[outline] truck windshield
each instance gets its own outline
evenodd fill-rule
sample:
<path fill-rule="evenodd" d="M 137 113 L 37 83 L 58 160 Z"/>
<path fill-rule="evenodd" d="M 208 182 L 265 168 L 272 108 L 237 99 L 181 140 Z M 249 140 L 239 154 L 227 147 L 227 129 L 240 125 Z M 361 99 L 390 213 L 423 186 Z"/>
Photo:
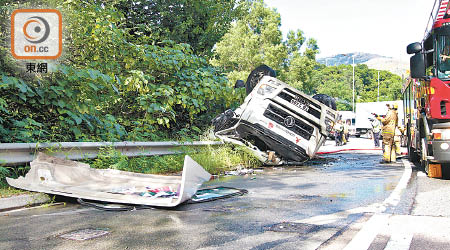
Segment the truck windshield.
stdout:
<path fill-rule="evenodd" d="M 438 57 L 439 55 L 438 62 L 438 78 L 450 78 L 450 36 L 442 35 L 437 37 L 437 51 L 439 52 Z"/>

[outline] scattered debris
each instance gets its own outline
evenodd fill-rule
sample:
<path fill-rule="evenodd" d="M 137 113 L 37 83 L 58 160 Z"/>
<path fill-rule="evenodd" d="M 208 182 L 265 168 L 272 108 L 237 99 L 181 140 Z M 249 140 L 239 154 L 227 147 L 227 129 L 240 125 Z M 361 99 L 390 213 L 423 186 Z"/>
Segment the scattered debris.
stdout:
<path fill-rule="evenodd" d="M 238 169 L 234 171 L 225 171 L 225 175 L 228 176 L 238 176 L 242 175 L 253 174 L 254 172 L 254 170 L 252 169 Z"/>
<path fill-rule="evenodd" d="M 183 170 L 182 176 L 166 176 L 135 173 L 110 169 L 93 169 L 87 164 L 58 158 L 39 153 L 38 157 L 31 163 L 31 168 L 25 177 L 20 177 L 16 179 L 7 178 L 8 184 L 14 187 L 27 190 L 90 200 L 126 204 L 172 207 L 176 206 L 190 199 L 196 192 L 203 182 L 208 181 L 211 175 L 207 172 L 196 162 L 186 155 Z"/>
<path fill-rule="evenodd" d="M 239 189 L 227 187 L 215 187 L 217 188 L 202 189 L 197 191 L 196 193 L 191 199 L 189 203 L 197 203 L 210 201 L 220 199 L 228 198 L 234 196 L 239 196 L 248 193 L 248 191 L 244 189 Z"/>

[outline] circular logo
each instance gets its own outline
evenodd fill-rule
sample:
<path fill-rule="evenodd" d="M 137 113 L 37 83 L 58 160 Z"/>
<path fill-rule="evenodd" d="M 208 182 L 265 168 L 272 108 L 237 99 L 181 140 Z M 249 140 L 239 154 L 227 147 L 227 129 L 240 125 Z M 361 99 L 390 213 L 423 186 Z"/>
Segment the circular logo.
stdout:
<path fill-rule="evenodd" d="M 50 27 L 48 23 L 44 18 L 38 16 L 34 16 L 27 19 L 29 20 L 24 24 L 23 28 L 23 32 L 27 41 L 31 43 L 41 43 L 45 41 L 49 36 L 50 32 Z"/>
<path fill-rule="evenodd" d="M 284 118 L 284 123 L 286 127 L 290 128 L 294 126 L 295 124 L 295 119 L 291 116 L 286 116 L 288 117 Z"/>

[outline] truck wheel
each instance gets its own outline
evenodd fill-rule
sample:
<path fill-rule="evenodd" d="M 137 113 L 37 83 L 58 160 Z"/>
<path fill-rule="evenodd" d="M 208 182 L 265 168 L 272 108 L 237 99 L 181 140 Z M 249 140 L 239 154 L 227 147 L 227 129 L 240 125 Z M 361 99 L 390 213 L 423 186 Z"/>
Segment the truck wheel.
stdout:
<path fill-rule="evenodd" d="M 234 111 L 230 109 L 227 110 L 216 117 L 212 120 L 212 123 L 214 127 L 214 132 L 220 131 L 231 127 L 235 125 L 236 124 L 238 120 L 233 118 L 234 116 Z"/>
<path fill-rule="evenodd" d="M 249 75 L 246 82 L 245 87 L 246 85 L 246 91 L 247 95 L 250 94 L 255 86 L 257 85 L 263 76 L 267 76 L 276 77 L 276 72 L 271 68 L 266 65 L 263 64 L 254 69 Z"/>
<path fill-rule="evenodd" d="M 414 162 L 412 163 L 417 163 L 419 159 L 418 160 L 418 156 L 417 154 L 411 146 L 409 146 L 408 149 L 408 157 L 409 161 Z"/>
<path fill-rule="evenodd" d="M 333 110 L 337 110 L 336 103 L 335 99 L 325 94 L 317 94 L 312 97 L 312 98 L 320 102 L 333 109 Z"/>

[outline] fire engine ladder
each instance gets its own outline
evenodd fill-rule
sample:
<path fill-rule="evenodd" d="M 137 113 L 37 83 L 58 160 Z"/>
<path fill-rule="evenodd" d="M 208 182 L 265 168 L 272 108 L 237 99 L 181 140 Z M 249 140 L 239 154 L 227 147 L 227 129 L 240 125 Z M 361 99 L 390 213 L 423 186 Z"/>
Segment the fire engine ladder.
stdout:
<path fill-rule="evenodd" d="M 449 15 L 450 15 L 449 6 L 449 4 L 450 0 L 435 0 L 432 10 L 429 17 L 425 31 L 424 37 L 426 37 L 428 33 L 432 30 L 433 25 L 438 21 L 444 18 L 444 16 Z"/>

